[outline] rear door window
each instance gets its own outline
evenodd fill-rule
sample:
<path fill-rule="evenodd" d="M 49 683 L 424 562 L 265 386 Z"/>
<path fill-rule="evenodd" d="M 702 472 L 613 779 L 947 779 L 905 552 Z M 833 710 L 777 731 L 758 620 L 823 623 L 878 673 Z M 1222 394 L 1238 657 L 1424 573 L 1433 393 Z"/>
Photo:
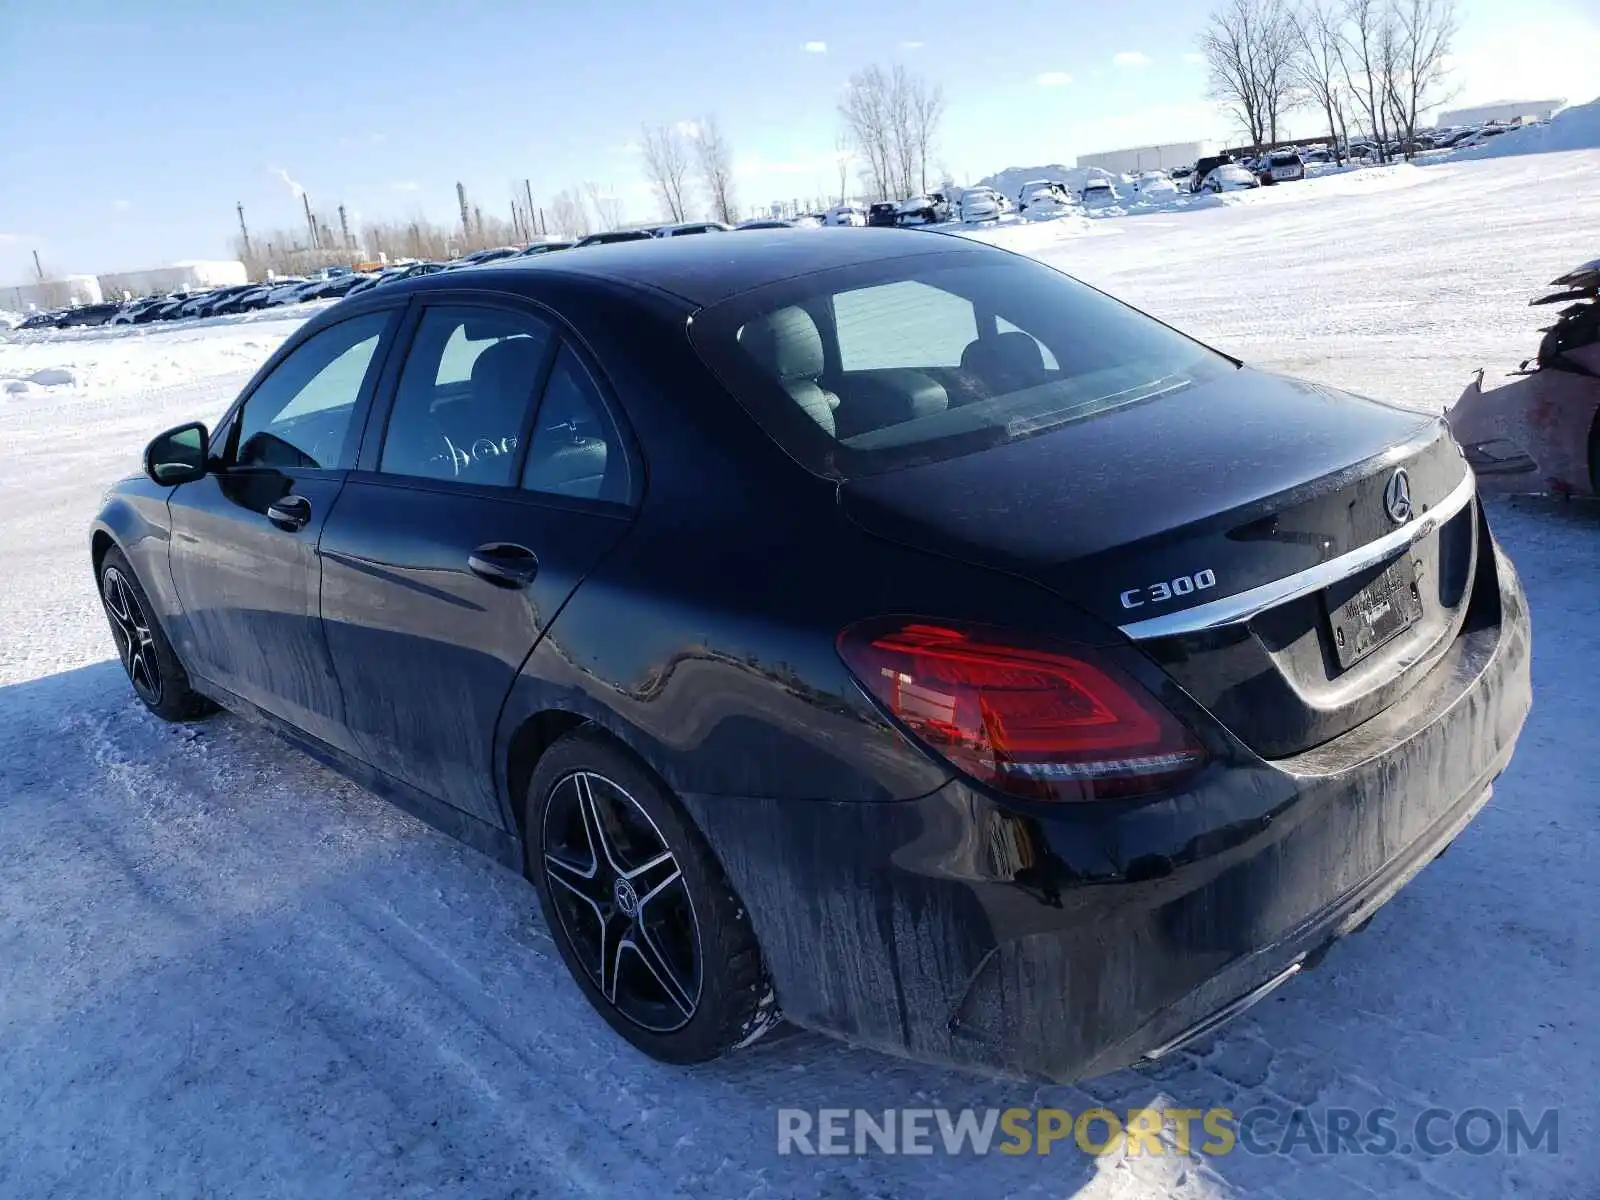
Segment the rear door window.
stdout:
<path fill-rule="evenodd" d="M 378 467 L 380 472 L 495 486 L 514 486 L 520 443 L 555 340 L 550 326 L 530 314 L 470 305 L 436 305 L 424 309 L 404 365 L 387 425 Z"/>

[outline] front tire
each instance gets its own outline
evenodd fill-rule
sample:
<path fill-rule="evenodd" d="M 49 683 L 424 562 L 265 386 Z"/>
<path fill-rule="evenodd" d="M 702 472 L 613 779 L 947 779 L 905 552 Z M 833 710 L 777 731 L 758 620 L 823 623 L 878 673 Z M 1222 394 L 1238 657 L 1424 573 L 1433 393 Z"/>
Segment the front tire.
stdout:
<path fill-rule="evenodd" d="M 750 920 L 708 848 L 668 791 L 624 748 L 590 728 L 565 735 L 543 755 L 528 788 L 525 812 L 526 870 L 536 886 L 547 925 L 568 968 L 591 1004 L 620 1035 L 652 1058 L 678 1066 L 709 1061 L 757 1039 L 779 1019 Z"/>
<path fill-rule="evenodd" d="M 108 549 L 100 564 L 99 577 L 101 597 L 120 659 L 136 695 L 152 713 L 166 721 L 177 722 L 195 719 L 216 711 L 216 706 L 191 688 L 189 679 L 154 613 L 154 609 L 124 554 L 115 547 Z"/>

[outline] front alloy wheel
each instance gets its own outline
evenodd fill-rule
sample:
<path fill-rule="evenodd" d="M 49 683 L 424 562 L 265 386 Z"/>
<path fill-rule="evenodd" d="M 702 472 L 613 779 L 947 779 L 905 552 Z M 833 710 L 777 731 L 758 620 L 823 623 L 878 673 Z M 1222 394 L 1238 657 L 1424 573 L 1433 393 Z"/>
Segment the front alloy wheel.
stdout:
<path fill-rule="evenodd" d="M 598 774 L 577 770 L 556 782 L 545 810 L 543 868 L 564 931 L 590 979 L 610 1006 L 642 1029 L 661 1035 L 679 1030 L 693 1019 L 701 992 L 701 958 L 694 906 L 678 862 L 655 823 L 622 787 Z"/>
<path fill-rule="evenodd" d="M 146 704 L 155 707 L 160 705 L 162 697 L 162 677 L 149 617 L 145 613 L 135 590 L 120 569 L 107 565 L 102 575 L 102 597 L 119 655 L 135 691 Z"/>

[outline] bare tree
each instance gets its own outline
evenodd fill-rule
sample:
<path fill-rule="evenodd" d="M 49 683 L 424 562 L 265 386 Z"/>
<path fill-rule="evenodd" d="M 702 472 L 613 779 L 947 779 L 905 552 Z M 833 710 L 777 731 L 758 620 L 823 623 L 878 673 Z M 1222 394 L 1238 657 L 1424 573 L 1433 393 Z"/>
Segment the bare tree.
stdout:
<path fill-rule="evenodd" d="M 1210 71 L 1210 95 L 1223 103 L 1253 147 L 1276 144 L 1282 119 L 1300 99 L 1295 61 L 1299 43 L 1293 18 L 1281 0 L 1228 0 L 1213 13 L 1200 45 Z"/>
<path fill-rule="evenodd" d="M 853 158 L 852 145 L 850 135 L 842 131 L 835 137 L 834 154 L 839 173 L 838 202 L 841 206 L 845 203 L 848 184 L 848 173 L 850 164 Z"/>
<path fill-rule="evenodd" d="M 736 207 L 731 147 L 722 134 L 717 119 L 713 116 L 701 120 L 697 125 L 693 139 L 695 154 L 702 184 L 711 206 L 713 218 L 728 224 L 735 223 Z"/>
<path fill-rule="evenodd" d="M 610 230 L 621 224 L 621 199 L 608 189 L 592 181 L 584 184 L 584 193 L 595 220 L 596 227 L 601 230 Z"/>
<path fill-rule="evenodd" d="M 1453 97 L 1458 89 L 1449 85 L 1447 63 L 1459 24 L 1454 0 L 1394 0 L 1392 24 L 1392 70 L 1389 82 L 1391 102 L 1407 159 L 1414 151 L 1414 142 L 1420 114 L 1437 107 Z"/>
<path fill-rule="evenodd" d="M 1349 91 L 1355 98 L 1378 150 L 1379 161 L 1386 161 L 1390 112 L 1388 80 L 1394 42 L 1392 16 L 1384 0 L 1347 0 L 1338 49 L 1340 70 Z"/>
<path fill-rule="evenodd" d="M 1292 28 L 1297 44 L 1291 69 L 1297 83 L 1309 99 L 1323 111 L 1336 161 L 1342 164 L 1348 137 L 1345 120 L 1346 92 L 1339 67 L 1339 12 L 1333 6 L 1334 0 L 1315 0 L 1294 15 Z"/>
<path fill-rule="evenodd" d="M 844 127 L 861 161 L 862 177 L 872 197 L 881 199 L 887 196 L 892 187 L 893 133 L 891 126 L 891 82 L 881 67 L 874 65 L 851 76 L 839 111 Z"/>
<path fill-rule="evenodd" d="M 573 191 L 563 190 L 552 199 L 548 222 L 563 237 L 573 238 L 585 236 L 592 231 L 582 197 Z"/>
<path fill-rule="evenodd" d="M 849 143 L 860 159 L 863 179 L 871 193 L 879 199 L 925 190 L 929 162 L 944 112 L 943 90 L 897 64 L 890 73 L 875 64 L 852 76 L 838 111 Z"/>
<path fill-rule="evenodd" d="M 911 125 L 911 141 L 914 152 L 918 195 L 927 192 L 930 161 L 945 108 L 945 102 L 942 87 L 936 83 L 930 87 L 914 77 L 908 100 Z"/>
<path fill-rule="evenodd" d="M 642 135 L 642 153 L 648 177 L 671 221 L 681 222 L 687 219 L 686 190 L 690 167 L 690 157 L 684 134 L 676 125 L 661 124 L 653 127 L 644 127 Z"/>

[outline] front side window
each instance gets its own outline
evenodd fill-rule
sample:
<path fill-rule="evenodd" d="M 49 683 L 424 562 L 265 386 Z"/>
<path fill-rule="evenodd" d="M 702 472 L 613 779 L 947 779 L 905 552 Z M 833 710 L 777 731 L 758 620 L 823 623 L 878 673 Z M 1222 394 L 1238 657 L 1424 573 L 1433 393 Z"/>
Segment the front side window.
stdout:
<path fill-rule="evenodd" d="M 809 469 L 833 477 L 868 474 L 1001 445 L 1189 387 L 1235 369 L 1231 360 L 1035 260 L 978 250 L 910 256 L 820 272 L 758 289 L 696 313 L 690 333 L 701 355 L 770 435 Z"/>
<path fill-rule="evenodd" d="M 283 360 L 246 400 L 237 422 L 238 438 L 232 464 L 241 467 L 273 467 L 282 469 L 335 468 L 341 466 L 355 411 L 369 374 L 379 360 L 378 350 L 392 316 L 389 312 L 377 312 L 345 321 L 314 334 Z"/>
<path fill-rule="evenodd" d="M 426 308 L 404 364 L 383 442 L 379 466 L 380 472 L 498 486 L 514 486 L 520 436 L 544 372 L 552 342 L 551 327 L 531 315 L 490 308 L 444 305 Z"/>

